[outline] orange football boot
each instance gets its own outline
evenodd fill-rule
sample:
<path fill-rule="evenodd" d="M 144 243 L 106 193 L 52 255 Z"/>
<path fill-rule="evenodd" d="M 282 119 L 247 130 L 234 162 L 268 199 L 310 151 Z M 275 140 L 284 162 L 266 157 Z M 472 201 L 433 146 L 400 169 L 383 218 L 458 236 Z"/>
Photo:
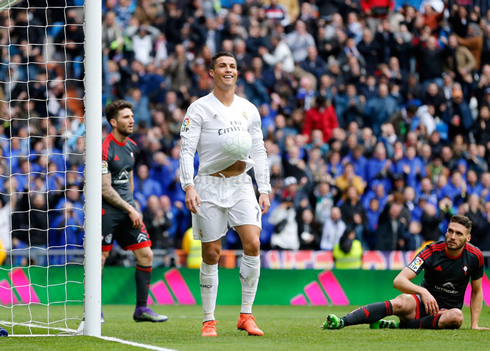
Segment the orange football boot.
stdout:
<path fill-rule="evenodd" d="M 216 326 L 217 321 L 215 320 L 211 320 L 213 321 L 207 321 L 203 323 L 203 326 L 201 330 L 202 333 L 201 334 L 202 337 L 216 337 L 218 336 Z"/>
<path fill-rule="evenodd" d="M 240 316 L 237 323 L 237 329 L 240 330 L 245 330 L 247 331 L 249 335 L 258 336 L 263 336 L 264 332 L 258 328 L 258 327 L 255 322 L 255 318 L 250 314 L 240 314 Z"/>

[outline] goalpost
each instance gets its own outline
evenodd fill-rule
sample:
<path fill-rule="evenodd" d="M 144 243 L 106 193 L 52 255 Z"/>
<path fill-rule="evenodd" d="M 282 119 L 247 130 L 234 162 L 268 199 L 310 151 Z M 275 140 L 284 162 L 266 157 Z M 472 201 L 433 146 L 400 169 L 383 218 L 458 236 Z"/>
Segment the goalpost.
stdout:
<path fill-rule="evenodd" d="M 102 5 L 99 0 L 0 0 L 0 244 L 0 318 L 0 327 L 6 328 L 10 336 L 22 336 L 68 334 L 101 335 L 101 181 L 102 117 Z"/>

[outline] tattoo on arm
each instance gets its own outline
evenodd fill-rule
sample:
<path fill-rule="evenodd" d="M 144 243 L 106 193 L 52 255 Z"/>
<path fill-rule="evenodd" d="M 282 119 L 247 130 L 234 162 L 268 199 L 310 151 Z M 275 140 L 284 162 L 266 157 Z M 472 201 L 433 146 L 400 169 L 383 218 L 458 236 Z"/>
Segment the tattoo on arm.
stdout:
<path fill-rule="evenodd" d="M 121 197 L 114 189 L 111 184 L 111 173 L 102 175 L 102 196 L 105 201 L 112 205 L 125 211 L 129 212 L 132 207 L 131 205 L 121 198 Z"/>

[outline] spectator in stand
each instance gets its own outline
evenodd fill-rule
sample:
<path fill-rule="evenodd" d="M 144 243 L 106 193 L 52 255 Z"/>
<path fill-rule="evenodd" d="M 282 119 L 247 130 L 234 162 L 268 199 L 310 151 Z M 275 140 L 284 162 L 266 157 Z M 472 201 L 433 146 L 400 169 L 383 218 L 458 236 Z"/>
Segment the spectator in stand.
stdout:
<path fill-rule="evenodd" d="M 364 112 L 366 117 L 371 125 L 372 126 L 373 134 L 377 136 L 381 135 L 381 125 L 390 119 L 393 113 L 400 109 L 394 98 L 388 95 L 389 93 L 387 84 L 380 84 L 378 90 L 378 96 L 370 100 L 366 103 Z"/>
<path fill-rule="evenodd" d="M 473 125 L 473 120 L 470 109 L 468 105 L 464 100 L 463 91 L 456 87 L 453 91 L 453 97 L 452 104 L 444 108 L 443 111 L 442 118 L 449 128 L 448 133 L 448 137 L 451 141 L 455 136 L 457 134 L 464 133 L 465 135 L 469 132 Z"/>
<path fill-rule="evenodd" d="M 407 231 L 406 224 L 401 222 L 400 218 L 402 206 L 399 202 L 394 202 L 387 205 L 379 217 L 378 228 L 376 234 L 376 242 L 375 249 L 378 250 L 383 251 L 404 250 L 409 239 Z"/>
<path fill-rule="evenodd" d="M 147 205 L 147 199 L 152 195 L 159 197 L 162 195 L 162 189 L 159 183 L 153 179 L 149 178 L 149 171 L 148 166 L 143 164 L 144 165 L 140 165 L 137 171 L 136 177 L 134 177 L 134 196 L 136 200 L 140 203 L 142 210 L 145 210 Z"/>
<path fill-rule="evenodd" d="M 320 250 L 326 250 L 331 251 L 334 247 L 339 241 L 346 229 L 346 225 L 342 219 L 342 215 L 340 209 L 337 207 L 333 207 L 331 211 L 330 218 L 327 219 L 324 225 L 320 245 Z"/>
<path fill-rule="evenodd" d="M 308 143 L 310 140 L 311 132 L 316 129 L 323 131 L 323 139 L 325 143 L 328 143 L 332 136 L 334 128 L 338 128 L 337 117 L 333 105 L 324 96 L 320 95 L 315 98 L 315 101 L 313 107 L 306 111 L 304 124 L 302 134 L 306 136 Z"/>
<path fill-rule="evenodd" d="M 310 208 L 307 208 L 300 212 L 297 220 L 298 222 L 298 233 L 300 244 L 300 250 L 319 250 L 322 233 L 322 224 L 316 220 L 312 211 Z"/>

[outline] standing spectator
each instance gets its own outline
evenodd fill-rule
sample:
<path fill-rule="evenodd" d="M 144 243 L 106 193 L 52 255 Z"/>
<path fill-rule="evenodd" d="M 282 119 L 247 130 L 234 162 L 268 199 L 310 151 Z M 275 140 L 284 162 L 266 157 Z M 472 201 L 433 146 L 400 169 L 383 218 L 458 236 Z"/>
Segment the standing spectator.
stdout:
<path fill-rule="evenodd" d="M 287 35 L 286 41 L 293 54 L 293 58 L 295 62 L 299 63 L 305 60 L 308 56 L 308 47 L 315 46 L 315 42 L 313 36 L 306 31 L 306 26 L 304 22 L 298 19 L 295 26 L 295 31 Z"/>
<path fill-rule="evenodd" d="M 378 96 L 374 98 L 369 100 L 366 104 L 364 112 L 366 117 L 370 122 L 374 135 L 379 136 L 381 133 L 381 125 L 388 121 L 392 114 L 400 109 L 394 98 L 388 95 L 388 86 L 385 84 L 380 84 L 378 90 Z"/>
<path fill-rule="evenodd" d="M 309 207 L 300 212 L 300 216 L 298 219 L 298 233 L 300 244 L 300 250 L 317 250 L 320 248 L 320 244 L 322 233 L 322 224 L 316 220 L 312 211 Z"/>
<path fill-rule="evenodd" d="M 306 111 L 304 124 L 302 133 L 307 138 L 307 142 L 309 142 L 311 137 L 311 132 L 316 129 L 323 131 L 323 139 L 325 143 L 328 143 L 332 136 L 334 128 L 338 128 L 338 122 L 334 107 L 332 105 L 324 96 L 320 95 L 315 98 L 315 101 L 313 107 Z"/>
<path fill-rule="evenodd" d="M 333 207 L 331 211 L 330 218 L 326 220 L 326 221 L 323 227 L 323 231 L 320 246 L 320 250 L 327 250 L 331 251 L 334 247 L 339 241 L 346 229 L 346 225 L 343 221 L 341 212 L 338 207 Z"/>
<path fill-rule="evenodd" d="M 352 187 L 355 189 L 358 196 L 363 194 L 365 185 L 362 178 L 354 173 L 354 166 L 348 162 L 347 164 L 343 165 L 343 173 L 335 179 L 335 184 L 342 194 L 343 194 L 342 199 L 345 200 L 348 198 L 348 193 Z M 346 217 L 344 214 L 343 216 L 344 220 Z"/>
<path fill-rule="evenodd" d="M 450 141 L 458 134 L 462 134 L 467 135 L 473 125 L 473 120 L 470 109 L 464 98 L 462 89 L 455 88 L 453 91 L 453 97 L 451 106 L 447 106 L 443 112 L 442 118 L 445 123 L 449 126 L 448 133 L 448 137 Z"/>
<path fill-rule="evenodd" d="M 274 232 L 270 241 L 272 249 L 291 250 L 298 250 L 300 247 L 300 243 L 298 235 L 298 225 L 296 219 L 296 212 L 292 199 L 288 197 L 272 212 L 268 222 L 274 225 Z"/>
<path fill-rule="evenodd" d="M 173 246 L 173 239 L 170 235 L 169 230 L 172 226 L 173 214 L 170 210 L 166 212 L 161 208 L 159 200 L 156 195 L 151 195 L 149 196 L 146 208 L 143 212 L 143 219 L 152 242 L 152 247 L 158 249 L 167 249 Z"/>
<path fill-rule="evenodd" d="M 380 44 L 373 40 L 373 35 L 370 29 L 365 28 L 363 33 L 363 37 L 362 41 L 358 44 L 357 48 L 362 55 L 365 61 L 366 65 L 366 70 L 368 74 L 374 74 L 380 61 Z"/>
<path fill-rule="evenodd" d="M 381 216 L 380 214 L 378 228 L 376 234 L 376 239 L 375 250 L 385 251 L 402 250 L 405 248 L 407 239 L 408 239 L 405 226 L 400 220 L 400 216 L 402 208 L 402 205 L 396 202 L 387 205 Z"/>

